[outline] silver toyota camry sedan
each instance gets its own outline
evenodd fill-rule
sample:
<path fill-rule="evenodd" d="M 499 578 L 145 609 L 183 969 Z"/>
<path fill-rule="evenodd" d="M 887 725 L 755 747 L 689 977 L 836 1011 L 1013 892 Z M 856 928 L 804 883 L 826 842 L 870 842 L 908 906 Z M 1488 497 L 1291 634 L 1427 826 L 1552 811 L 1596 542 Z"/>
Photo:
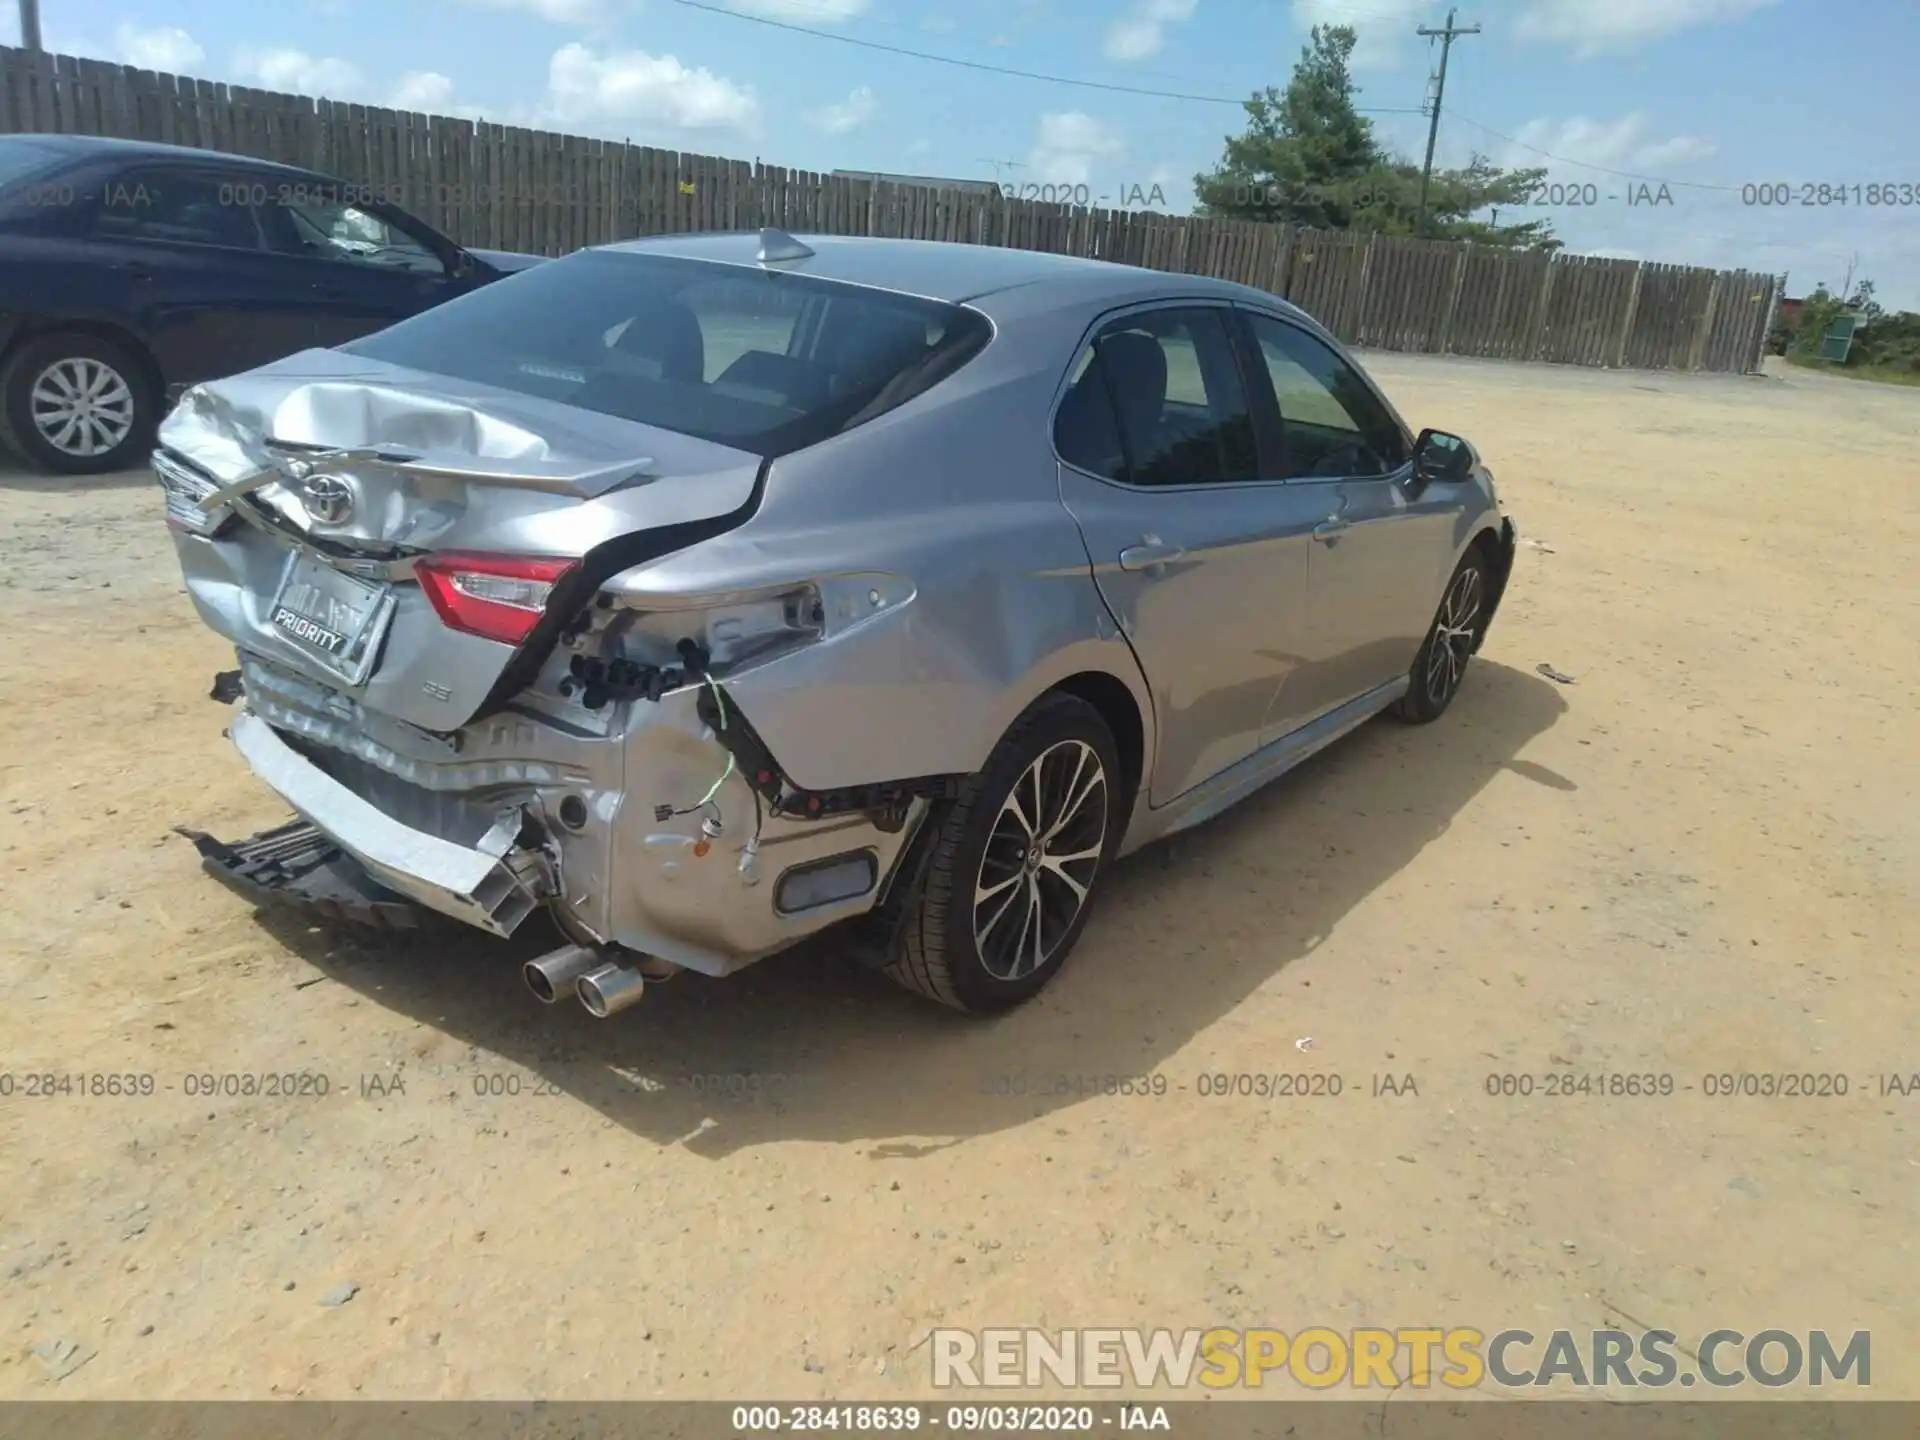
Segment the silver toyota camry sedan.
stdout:
<path fill-rule="evenodd" d="M 1226 282 L 1009 249 L 761 232 L 619 243 L 548 262 L 335 350 L 314 350 L 190 391 L 162 426 L 153 463 L 193 604 L 239 655 L 214 692 L 237 705 L 230 740 L 297 818 L 235 843 L 190 830 L 210 872 L 245 894 L 375 923 L 409 924 L 429 909 L 502 936 L 545 909 L 567 943 L 525 967 L 534 994 L 612 1015 L 682 969 L 723 976 L 831 925 L 867 961 L 928 998 L 971 1012 L 997 1012 L 1031 997 L 1061 969 L 1117 856 L 1214 816 L 1376 714 L 1427 723 L 1446 711 L 1505 591 L 1515 544 L 1488 471 L 1465 439 L 1407 426 L 1350 355 L 1305 314 L 1269 294 Z"/>

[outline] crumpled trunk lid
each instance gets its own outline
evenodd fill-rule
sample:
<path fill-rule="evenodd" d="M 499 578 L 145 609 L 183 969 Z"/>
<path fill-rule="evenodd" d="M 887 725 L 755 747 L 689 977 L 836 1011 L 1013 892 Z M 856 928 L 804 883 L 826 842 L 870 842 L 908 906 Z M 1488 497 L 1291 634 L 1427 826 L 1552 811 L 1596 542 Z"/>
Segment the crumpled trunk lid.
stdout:
<path fill-rule="evenodd" d="M 310 351 L 239 376 L 194 388 L 161 426 L 156 468 L 178 507 L 183 487 L 232 513 L 211 538 L 175 530 L 187 591 L 205 622 L 234 643 L 415 726 L 445 733 L 477 714 L 522 649 L 446 627 L 413 576 L 414 561 L 437 550 L 582 559 L 581 571 L 554 591 L 553 607 L 578 607 L 604 576 L 732 527 L 751 512 L 761 465 L 757 456 L 665 430 L 547 400 L 329 351 Z M 551 640 L 549 625 L 530 644 Z"/>

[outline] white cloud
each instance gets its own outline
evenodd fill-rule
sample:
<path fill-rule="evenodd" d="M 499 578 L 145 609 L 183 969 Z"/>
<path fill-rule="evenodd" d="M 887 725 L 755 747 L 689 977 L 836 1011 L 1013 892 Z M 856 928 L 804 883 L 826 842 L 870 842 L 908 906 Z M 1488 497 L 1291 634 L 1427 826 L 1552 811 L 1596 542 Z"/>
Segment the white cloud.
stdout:
<path fill-rule="evenodd" d="M 1052 112 L 1041 115 L 1037 135 L 1025 165 L 1036 183 L 1077 185 L 1092 183 L 1094 169 L 1099 163 L 1119 161 L 1128 153 L 1123 138 L 1116 129 L 1082 112 Z"/>
<path fill-rule="evenodd" d="M 939 14 L 927 14 L 920 22 L 920 28 L 931 33 L 944 34 L 954 32 L 958 27 L 957 23 L 949 17 Z"/>
<path fill-rule="evenodd" d="M 574 42 L 557 50 L 551 59 L 546 109 L 552 121 L 562 124 L 617 120 L 682 130 L 754 129 L 760 109 L 753 91 L 704 69 L 691 69 L 672 56 L 655 56 L 638 50 L 601 54 Z"/>
<path fill-rule="evenodd" d="M 1158 53 L 1164 44 L 1166 26 L 1187 22 L 1196 9 L 1197 0 L 1134 0 L 1127 12 L 1110 27 L 1103 50 L 1108 59 L 1124 62 L 1146 59 Z"/>
<path fill-rule="evenodd" d="M 429 71 L 415 71 L 404 74 L 394 87 L 390 103 L 393 109 L 434 114 L 449 114 L 453 109 L 454 82 L 447 75 Z"/>
<path fill-rule="evenodd" d="M 1515 139 L 1522 143 L 1507 146 L 1499 162 L 1506 167 L 1529 168 L 1543 165 L 1550 169 L 1557 163 L 1536 152 L 1543 151 L 1577 164 L 1645 173 L 1661 171 L 1713 156 L 1718 146 L 1709 138 L 1683 134 L 1656 140 L 1649 135 L 1650 123 L 1644 112 L 1633 111 L 1609 122 L 1576 116 L 1559 120 L 1537 118 L 1520 127 Z"/>
<path fill-rule="evenodd" d="M 877 113 L 879 105 L 871 89 L 863 86 L 851 92 L 844 101 L 808 111 L 804 117 L 809 125 L 830 135 L 846 134 L 865 124 Z"/>
<path fill-rule="evenodd" d="M 1417 39 L 1415 32 L 1421 24 L 1435 21 L 1430 0 L 1293 0 L 1292 10 L 1296 25 L 1304 33 L 1316 25 L 1347 26 L 1356 31 L 1356 46 L 1350 64 L 1354 71 L 1395 69 L 1401 62 L 1406 46 Z"/>
<path fill-rule="evenodd" d="M 814 25 L 842 23 L 867 12 L 871 0 L 725 0 L 729 8 L 741 13 L 796 23 Z"/>
<path fill-rule="evenodd" d="M 562 24 L 587 25 L 595 24 L 606 18 L 613 7 L 609 0 L 469 0 L 487 8 L 507 10 L 523 10 L 550 22 Z"/>
<path fill-rule="evenodd" d="M 366 78 L 357 66 L 348 61 L 333 57 L 315 57 L 290 46 L 265 50 L 242 49 L 237 53 L 233 69 L 246 82 L 266 89 L 320 97 L 357 99 L 365 95 L 368 87 Z"/>
<path fill-rule="evenodd" d="M 146 30 L 124 20 L 116 29 L 115 50 L 122 62 L 139 68 L 174 74 L 191 74 L 205 58 L 206 51 L 188 32 L 178 27 L 158 27 Z"/>
<path fill-rule="evenodd" d="M 1523 38 L 1569 43 L 1584 57 L 1624 49 L 1683 30 L 1738 19 L 1779 0 L 1533 0 L 1519 18 L 1516 32 Z"/>

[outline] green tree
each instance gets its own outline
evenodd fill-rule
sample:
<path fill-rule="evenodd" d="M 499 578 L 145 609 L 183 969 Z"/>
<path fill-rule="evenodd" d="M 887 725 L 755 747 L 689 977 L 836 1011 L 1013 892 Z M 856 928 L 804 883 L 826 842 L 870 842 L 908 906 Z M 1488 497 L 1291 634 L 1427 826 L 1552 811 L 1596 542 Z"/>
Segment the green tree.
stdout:
<path fill-rule="evenodd" d="M 1844 299 L 1820 285 L 1803 300 L 1794 324 L 1777 326 L 1776 353 L 1789 354 L 1803 360 L 1817 357 L 1824 337 L 1834 321 L 1849 313 L 1860 318 L 1845 364 L 1850 367 L 1873 367 L 1920 372 L 1920 315 L 1904 312 L 1888 314 L 1875 298 L 1872 280 L 1857 281 L 1852 297 Z"/>
<path fill-rule="evenodd" d="M 1546 173 L 1543 169 L 1504 170 L 1478 155 L 1465 168 L 1433 172 L 1424 223 L 1420 216 L 1420 167 L 1391 154 L 1377 139 L 1371 121 L 1357 110 L 1350 63 L 1357 36 L 1350 26 L 1315 26 L 1284 92 L 1268 87 L 1245 101 L 1248 123 L 1243 135 L 1226 137 L 1222 162 L 1214 171 L 1194 176 L 1199 214 L 1280 222 L 1309 227 L 1471 240 L 1489 245 L 1558 249 L 1547 220 L 1505 224 L 1471 218 L 1482 211 L 1521 206 Z"/>

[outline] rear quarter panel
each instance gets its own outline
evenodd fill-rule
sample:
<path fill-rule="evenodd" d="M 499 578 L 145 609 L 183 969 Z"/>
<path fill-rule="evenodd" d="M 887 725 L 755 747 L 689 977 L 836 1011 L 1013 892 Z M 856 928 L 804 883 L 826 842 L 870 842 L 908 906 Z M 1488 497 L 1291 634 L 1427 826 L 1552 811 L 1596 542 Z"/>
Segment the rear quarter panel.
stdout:
<path fill-rule="evenodd" d="M 980 356 L 935 390 L 858 430 L 772 463 L 761 509 L 746 526 L 622 576 L 607 587 L 633 597 L 690 594 L 821 577 L 881 573 L 904 580 L 907 598 L 882 605 L 854 629 L 730 678 L 728 689 L 794 781 L 809 789 L 976 771 L 1020 712 L 1058 681 L 1084 670 L 1115 675 L 1134 696 L 1151 749 L 1152 710 L 1135 660 L 1098 598 L 1080 532 L 1061 502 L 1047 423 L 1056 380 L 1069 360 L 1077 326 L 1061 338 L 1048 332 L 1022 340 L 1001 333 Z"/>

